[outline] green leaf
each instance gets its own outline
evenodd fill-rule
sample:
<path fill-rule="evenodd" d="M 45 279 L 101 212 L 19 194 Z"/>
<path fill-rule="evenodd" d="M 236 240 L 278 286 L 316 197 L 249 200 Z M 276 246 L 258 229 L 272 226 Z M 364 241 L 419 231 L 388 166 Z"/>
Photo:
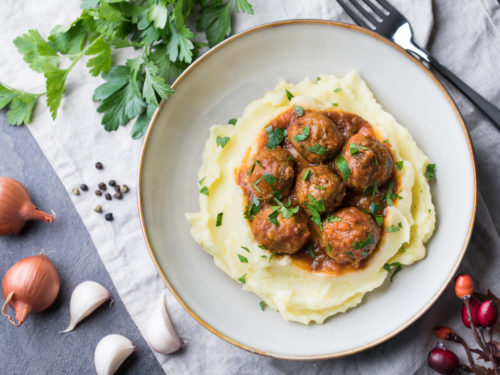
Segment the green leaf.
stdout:
<path fill-rule="evenodd" d="M 334 92 L 337 93 L 344 91 L 342 89 L 342 88 L 339 87 L 335 89 Z"/>
<path fill-rule="evenodd" d="M 61 102 L 62 96 L 65 91 L 65 82 L 67 75 L 69 71 L 56 68 L 49 71 L 45 72 L 46 84 L 47 100 L 47 104 L 50 110 L 52 118 L 55 119 L 57 115 L 57 112 Z"/>
<path fill-rule="evenodd" d="M 193 41 L 189 40 L 194 38 L 194 34 L 184 25 L 178 29 L 176 25 L 171 22 L 169 26 L 172 34 L 167 44 L 167 53 L 171 61 L 174 62 L 178 59 L 187 63 L 191 63 L 193 55 L 192 51 L 194 47 L 192 42 Z"/>
<path fill-rule="evenodd" d="M 153 62 L 148 62 L 145 67 L 145 77 L 142 94 L 147 103 L 151 104 L 158 105 L 158 102 L 156 94 L 162 99 L 166 99 L 168 95 L 172 94 L 175 91 L 166 82 L 164 78 L 158 75 L 158 69 Z"/>
<path fill-rule="evenodd" d="M 344 181 L 347 181 L 351 173 L 351 171 L 345 159 L 342 155 L 339 155 L 337 158 L 335 163 L 337 168 L 340 170 L 343 177 Z"/>
<path fill-rule="evenodd" d="M 239 246 L 247 252 L 250 253 L 250 251 L 247 247 L 243 246 Z"/>
<path fill-rule="evenodd" d="M 203 6 L 200 12 L 200 17 L 197 22 L 197 27 L 198 31 L 205 31 L 209 46 L 212 47 L 220 42 L 231 33 L 231 1 L 220 5 L 220 2 L 214 3 L 213 5 Z"/>
<path fill-rule="evenodd" d="M 87 32 L 81 20 L 77 19 L 73 24 L 67 26 L 57 25 L 52 29 L 48 38 L 50 44 L 53 49 L 62 53 L 73 55 L 81 52 L 87 37 Z"/>
<path fill-rule="evenodd" d="M 288 99 L 290 101 L 294 96 L 289 90 L 285 89 L 285 92 Z"/>
<path fill-rule="evenodd" d="M 394 262 L 392 263 L 386 263 L 383 265 L 383 269 L 386 270 L 390 275 L 391 273 L 390 279 L 391 283 L 396 274 L 402 269 L 402 264 L 399 262 Z"/>
<path fill-rule="evenodd" d="M 349 148 L 351 157 L 352 156 L 357 154 L 361 151 L 359 150 L 370 150 L 369 148 L 364 146 L 353 143 L 350 143 Z"/>
<path fill-rule="evenodd" d="M 366 240 L 353 243 L 353 248 L 356 250 L 362 249 L 372 244 L 374 244 L 374 238 L 372 233 L 369 233 L 369 234 Z"/>
<path fill-rule="evenodd" d="M 307 126 L 303 128 L 301 134 L 294 136 L 293 141 L 302 142 L 306 140 L 309 137 L 310 133 L 310 126 Z"/>
<path fill-rule="evenodd" d="M 7 113 L 6 120 L 9 125 L 17 126 L 30 123 L 32 114 L 39 96 L 26 94 L 28 95 L 16 96 L 10 103 L 9 111 Z"/>
<path fill-rule="evenodd" d="M 111 49 L 110 45 L 101 38 L 98 38 L 88 46 L 84 55 L 97 55 L 89 60 L 86 66 L 90 68 L 90 73 L 94 76 L 96 76 L 103 72 L 105 73 L 109 71 L 111 66 Z"/>
<path fill-rule="evenodd" d="M 97 87 L 94 93 L 93 98 L 94 101 L 101 101 L 109 97 L 128 83 L 130 79 L 130 70 L 128 67 L 121 65 L 115 66 L 107 73 L 101 75 L 106 81 L 108 81 Z"/>
<path fill-rule="evenodd" d="M 296 112 L 298 117 L 300 117 L 304 115 L 304 108 L 300 106 L 295 105 L 293 106 Z"/>
<path fill-rule="evenodd" d="M 239 259 L 241 263 L 248 263 L 248 259 L 245 257 L 239 254 L 237 254 L 238 258 Z"/>
<path fill-rule="evenodd" d="M 149 9 L 147 13 L 147 20 L 153 23 L 155 27 L 159 29 L 163 29 L 167 23 L 168 15 L 168 11 L 166 5 L 163 1 L 161 1 L 152 5 Z"/>
<path fill-rule="evenodd" d="M 254 13 L 252 5 L 246 0 L 235 0 L 235 8 L 237 12 L 241 12 L 253 15 Z"/>
<path fill-rule="evenodd" d="M 246 278 L 247 274 L 242 275 L 239 279 L 238 277 L 238 281 L 239 281 L 244 284 L 246 283 Z"/>
<path fill-rule="evenodd" d="M 267 305 L 265 301 L 260 301 L 259 304 L 261 310 L 264 311 Z"/>
<path fill-rule="evenodd" d="M 98 13 L 101 18 L 105 20 L 113 22 L 117 22 L 120 21 L 121 17 L 121 11 L 114 5 L 109 4 L 109 2 L 105 1 L 101 1 L 101 3 L 98 9 Z"/>
<path fill-rule="evenodd" d="M 316 200 L 311 194 L 308 194 L 308 197 L 309 201 L 305 203 L 311 214 L 311 219 L 314 223 L 322 228 L 322 223 L 320 214 L 326 211 L 326 208 L 323 199 Z"/>
<path fill-rule="evenodd" d="M 266 147 L 271 150 L 275 149 L 275 148 L 283 142 L 285 138 L 286 132 L 284 129 L 280 128 L 273 129 L 273 125 L 269 125 L 269 126 L 265 128 L 267 136 L 268 136 L 268 142 L 266 143 Z"/>
<path fill-rule="evenodd" d="M 49 69 L 57 67 L 59 58 L 56 52 L 41 36 L 37 30 L 29 30 L 28 33 L 16 38 L 14 42 L 20 53 L 24 55 L 24 60 L 29 64 L 30 68 L 38 72 L 44 72 Z"/>
<path fill-rule="evenodd" d="M 280 206 L 272 206 L 273 211 L 268 216 L 270 222 L 277 226 L 279 226 L 279 222 L 278 222 L 277 218 L 279 214 L 279 210 Z"/>
<path fill-rule="evenodd" d="M 306 181 L 308 179 L 309 175 L 311 175 L 312 174 L 311 169 L 307 169 L 302 178 L 303 181 Z"/>
<path fill-rule="evenodd" d="M 157 107 L 153 105 L 149 104 L 143 112 L 139 116 L 134 124 L 131 131 L 131 135 L 133 139 L 138 139 L 143 137 L 151 121 L 151 119 Z"/>
<path fill-rule="evenodd" d="M 4 108 L 6 106 L 17 96 L 16 93 L 4 86 L 0 84 L 0 109 Z"/>
<path fill-rule="evenodd" d="M 208 187 L 204 186 L 200 189 L 200 193 L 205 195 L 208 196 L 209 196 L 209 192 Z"/>
<path fill-rule="evenodd" d="M 318 155 L 323 155 L 328 151 L 327 148 L 324 147 L 319 144 L 315 144 L 314 146 L 308 147 L 307 146 L 307 151 L 311 152 Z"/>
<path fill-rule="evenodd" d="M 260 200 L 256 197 L 254 197 L 249 205 L 248 205 L 244 215 L 245 219 L 249 220 L 253 220 L 256 214 L 260 211 L 261 207 Z"/>
<path fill-rule="evenodd" d="M 436 166 L 435 164 L 429 164 L 426 166 L 425 177 L 430 181 L 435 180 L 436 178 L 435 174 Z"/>
<path fill-rule="evenodd" d="M 218 227 L 222 225 L 223 212 L 219 212 L 217 215 L 216 220 L 216 227 Z"/>
<path fill-rule="evenodd" d="M 230 139 L 230 137 L 225 137 L 217 136 L 216 139 L 216 144 L 222 148 L 224 148 L 227 143 Z"/>
<path fill-rule="evenodd" d="M 400 170 L 403 168 L 404 162 L 405 161 L 397 161 L 396 164 L 397 169 Z"/>
<path fill-rule="evenodd" d="M 325 221 L 328 222 L 338 222 L 342 220 L 338 217 L 334 215 L 336 214 L 332 214 L 327 217 L 326 217 Z"/>
<path fill-rule="evenodd" d="M 80 4 L 81 9 L 92 9 L 97 7 L 99 3 L 99 0 L 82 0 L 81 5 Z"/>
<path fill-rule="evenodd" d="M 228 123 L 229 124 L 234 126 L 235 124 L 236 126 L 237 120 L 236 118 L 233 118 L 229 120 Z"/>

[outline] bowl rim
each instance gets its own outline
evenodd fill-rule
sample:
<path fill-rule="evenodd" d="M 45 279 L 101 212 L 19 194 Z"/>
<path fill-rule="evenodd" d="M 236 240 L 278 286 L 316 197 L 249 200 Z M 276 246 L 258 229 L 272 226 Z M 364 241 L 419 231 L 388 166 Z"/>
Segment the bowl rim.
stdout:
<path fill-rule="evenodd" d="M 355 25 L 335 21 L 316 19 L 292 19 L 267 23 L 245 30 L 226 39 L 210 49 L 198 58 L 179 75 L 172 85 L 174 89 L 182 80 L 206 58 L 226 45 L 248 34 L 268 28 L 293 24 L 314 24 L 345 28 L 361 32 L 382 41 L 396 49 L 422 69 L 434 82 L 446 98 L 453 109 L 460 123 L 467 142 L 472 162 L 474 181 L 472 214 L 466 237 L 456 263 L 452 268 L 444 283 L 426 305 L 421 308 L 415 315 L 402 325 L 378 339 L 361 346 L 352 349 L 331 353 L 315 355 L 286 355 L 263 351 L 243 344 L 218 331 L 207 323 L 190 308 L 181 298 L 170 283 L 160 265 L 150 240 L 145 223 L 141 197 L 142 189 L 141 182 L 145 156 L 152 130 L 157 121 L 159 113 L 166 102 L 165 98 L 161 101 L 152 118 L 147 131 L 140 155 L 137 188 L 137 194 L 139 217 L 144 239 L 153 262 L 157 270 L 167 287 L 184 309 L 200 324 L 206 329 L 220 338 L 241 349 L 260 355 L 279 359 L 294 360 L 313 360 L 337 358 L 361 352 L 378 345 L 395 336 L 407 328 L 425 313 L 439 298 L 450 283 L 464 256 L 469 244 L 476 216 L 477 204 L 477 178 L 475 158 L 469 132 L 461 115 L 454 101 L 448 92 L 431 71 L 417 59 L 409 54 L 400 46 L 372 31 Z"/>

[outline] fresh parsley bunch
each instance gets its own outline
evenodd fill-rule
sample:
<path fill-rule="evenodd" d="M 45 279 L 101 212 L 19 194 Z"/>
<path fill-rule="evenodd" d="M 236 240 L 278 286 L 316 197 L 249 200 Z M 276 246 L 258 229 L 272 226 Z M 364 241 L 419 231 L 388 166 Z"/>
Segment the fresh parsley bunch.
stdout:
<path fill-rule="evenodd" d="M 30 123 L 33 111 L 39 98 L 45 94 L 53 120 L 55 118 L 66 88 L 65 83 L 69 73 L 82 57 L 91 56 L 87 63 L 91 76 L 102 75 L 106 82 L 95 89 L 93 100 L 100 103 L 96 111 L 103 114 L 102 123 L 107 132 L 115 130 L 136 118 L 131 135 L 135 139 L 142 137 L 160 100 L 166 98 L 175 91 L 168 85 L 198 56 L 200 48 L 217 44 L 231 34 L 231 12 L 233 8 L 239 12 L 253 14 L 253 9 L 248 0 L 82 0 L 80 17 L 68 26 L 55 25 L 46 41 L 37 30 L 31 30 L 15 39 L 14 43 L 31 69 L 44 74 L 46 81 L 46 91 L 42 93 L 30 93 L 0 84 L 0 109 L 7 108 L 7 123 L 16 126 Z M 123 65 L 112 65 L 112 51 L 122 48 L 133 48 L 141 52 L 139 56 L 129 60 Z M 196 41 L 192 24 L 196 24 L 196 30 L 205 34 L 207 42 Z"/>

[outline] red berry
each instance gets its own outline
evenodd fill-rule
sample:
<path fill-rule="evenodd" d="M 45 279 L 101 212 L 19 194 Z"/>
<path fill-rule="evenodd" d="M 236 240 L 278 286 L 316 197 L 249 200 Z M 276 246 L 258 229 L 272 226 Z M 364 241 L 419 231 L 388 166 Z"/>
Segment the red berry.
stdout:
<path fill-rule="evenodd" d="M 478 315 L 478 320 L 481 325 L 485 327 L 489 327 L 494 326 L 498 319 L 498 310 L 497 306 L 493 300 L 487 300 L 482 303 L 479 308 Z"/>
<path fill-rule="evenodd" d="M 428 365 L 435 371 L 441 374 L 447 375 L 451 375 L 455 372 L 459 365 L 459 361 L 457 357 L 453 352 L 449 350 L 443 345 L 440 342 L 436 347 L 429 352 L 428 357 Z"/>
<path fill-rule="evenodd" d="M 470 301 L 470 305 L 472 316 L 473 322 L 476 327 L 480 327 L 481 326 L 480 322 L 478 318 L 479 313 L 480 303 L 477 299 L 471 297 Z M 471 326 L 469 320 L 469 316 L 465 303 L 462 304 L 461 313 L 462 321 L 466 327 L 471 328 Z"/>
<path fill-rule="evenodd" d="M 474 291 L 474 284 L 472 278 L 467 274 L 461 274 L 459 275 L 458 275 L 455 281 L 455 292 L 458 298 L 463 298 L 463 297 L 468 295 L 472 295 Z"/>

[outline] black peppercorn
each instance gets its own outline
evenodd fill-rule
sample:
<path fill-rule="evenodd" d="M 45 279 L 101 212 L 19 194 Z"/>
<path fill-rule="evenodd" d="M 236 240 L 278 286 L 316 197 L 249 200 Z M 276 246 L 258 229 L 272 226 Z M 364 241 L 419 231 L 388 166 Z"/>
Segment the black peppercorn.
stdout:
<path fill-rule="evenodd" d="M 111 213 L 107 213 L 104 215 L 105 219 L 105 220 L 109 221 L 113 221 L 114 219 L 113 214 Z"/>
<path fill-rule="evenodd" d="M 100 190 L 96 190 L 95 193 L 96 196 L 102 196 L 102 191 Z"/>
<path fill-rule="evenodd" d="M 109 186 L 113 187 L 116 186 L 116 182 L 115 180 L 111 180 L 108 182 Z"/>
<path fill-rule="evenodd" d="M 84 191 L 88 191 L 88 186 L 85 184 L 81 184 L 80 189 L 80 190 Z"/>
<path fill-rule="evenodd" d="M 119 185 L 115 185 L 114 188 L 114 189 L 116 192 L 120 192 L 120 186 Z"/>
<path fill-rule="evenodd" d="M 117 200 L 121 200 L 123 198 L 123 194 L 120 192 L 118 192 L 114 194 L 114 198 L 119 199 Z"/>
<path fill-rule="evenodd" d="M 100 182 L 98 185 L 99 189 L 103 191 L 107 190 L 107 187 L 105 183 L 104 182 Z"/>
<path fill-rule="evenodd" d="M 97 168 L 95 169 L 102 170 L 103 168 L 103 164 L 100 162 L 96 162 L 95 167 Z"/>
<path fill-rule="evenodd" d="M 108 200 L 112 200 L 112 198 L 111 194 L 107 193 L 105 195 L 105 199 Z"/>

